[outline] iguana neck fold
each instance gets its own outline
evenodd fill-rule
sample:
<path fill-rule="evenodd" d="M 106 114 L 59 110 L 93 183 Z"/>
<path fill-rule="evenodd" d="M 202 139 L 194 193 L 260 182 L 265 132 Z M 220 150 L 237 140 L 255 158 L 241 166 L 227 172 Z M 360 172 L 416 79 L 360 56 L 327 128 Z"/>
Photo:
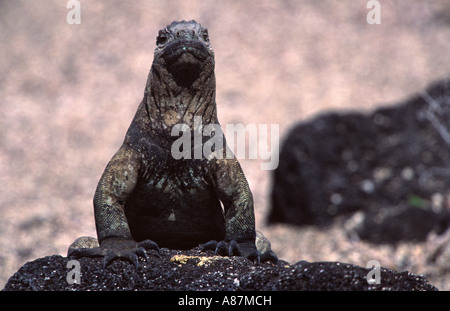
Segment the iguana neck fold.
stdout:
<path fill-rule="evenodd" d="M 203 124 L 218 124 L 215 97 L 215 79 L 213 71 L 202 70 L 198 78 L 188 87 L 180 86 L 176 83 L 171 75 L 166 68 L 154 64 L 150 72 L 144 97 L 144 101 L 152 129 L 156 131 L 161 131 L 166 134 L 171 132 L 172 127 L 176 124 L 186 124 L 193 130 L 195 116 L 201 116 Z"/>

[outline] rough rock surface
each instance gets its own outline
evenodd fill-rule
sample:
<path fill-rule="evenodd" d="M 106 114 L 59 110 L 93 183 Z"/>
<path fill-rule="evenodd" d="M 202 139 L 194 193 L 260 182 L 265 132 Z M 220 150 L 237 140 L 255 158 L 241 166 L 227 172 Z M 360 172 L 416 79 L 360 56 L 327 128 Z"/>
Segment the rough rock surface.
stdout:
<path fill-rule="evenodd" d="M 272 209 L 268 221 L 300 224 L 329 225 L 338 216 L 343 216 L 347 228 L 360 238 L 373 243 L 396 243 L 401 240 L 424 241 L 430 232 L 442 234 L 450 225 L 450 79 L 445 79 L 436 83 L 423 92 L 398 105 L 379 109 L 370 114 L 353 113 L 327 113 L 307 123 L 302 123 L 292 129 L 285 142 L 280 157 L 280 165 L 274 174 L 274 184 L 272 196 Z"/>
<path fill-rule="evenodd" d="M 75 280 L 74 267 L 68 264 L 70 259 L 57 255 L 42 258 L 26 263 L 7 282 L 4 291 L 53 291 L 58 290 L 69 291 L 106 290 L 165 290 L 202 291 L 206 290 L 221 291 L 242 291 L 246 290 L 259 291 L 277 291 L 310 290 L 333 291 L 339 290 L 376 291 L 382 290 L 401 291 L 433 291 L 438 289 L 421 276 L 406 272 L 398 272 L 382 268 L 380 272 L 380 284 L 368 284 L 367 275 L 372 270 L 354 265 L 337 262 L 311 262 L 301 261 L 293 265 L 281 260 L 276 264 L 266 263 L 256 266 L 248 260 L 241 257 L 226 257 L 216 256 L 212 253 L 205 253 L 195 249 L 188 251 L 161 249 L 159 254 L 154 251 L 148 252 L 148 263 L 141 259 L 137 269 L 126 261 L 118 260 L 103 270 L 101 258 L 80 258 L 80 284 L 68 284 L 67 276 Z"/>

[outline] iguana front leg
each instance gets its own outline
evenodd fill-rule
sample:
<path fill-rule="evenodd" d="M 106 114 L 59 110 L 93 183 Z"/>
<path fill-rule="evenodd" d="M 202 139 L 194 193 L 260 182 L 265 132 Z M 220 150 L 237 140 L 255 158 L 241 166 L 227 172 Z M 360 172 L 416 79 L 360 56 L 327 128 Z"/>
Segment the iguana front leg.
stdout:
<path fill-rule="evenodd" d="M 124 206 L 127 198 L 132 192 L 137 184 L 141 163 L 140 157 L 138 153 L 124 144 L 113 157 L 106 167 L 97 187 L 94 198 L 94 208 L 96 228 L 100 246 L 92 248 L 70 248 L 67 256 L 74 257 L 104 257 L 104 267 L 117 258 L 124 258 L 137 266 L 138 256 L 142 256 L 146 257 L 145 250 L 150 249 L 158 249 L 157 243 L 147 240 L 138 243 L 132 238 L 125 213 Z"/>
<path fill-rule="evenodd" d="M 219 198 L 223 204 L 224 208 L 226 225 L 226 235 L 224 240 L 219 242 L 211 241 L 202 245 L 202 249 L 215 249 L 216 253 L 229 256 L 235 255 L 242 256 L 257 262 L 269 260 L 276 262 L 278 260 L 274 252 L 270 250 L 265 251 L 262 255 L 257 248 L 255 241 L 256 237 L 253 199 L 252 194 L 239 162 L 234 158 L 232 159 L 226 159 L 216 160 L 214 169 L 215 175 L 216 190 Z"/>

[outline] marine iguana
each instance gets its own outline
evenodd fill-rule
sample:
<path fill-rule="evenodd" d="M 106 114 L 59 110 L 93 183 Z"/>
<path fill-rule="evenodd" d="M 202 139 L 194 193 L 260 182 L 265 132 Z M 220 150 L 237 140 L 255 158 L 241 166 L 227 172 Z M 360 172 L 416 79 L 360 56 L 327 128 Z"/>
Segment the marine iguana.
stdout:
<path fill-rule="evenodd" d="M 237 255 L 258 261 L 277 261 L 276 255 L 268 246 L 268 240 L 258 232 L 259 243 L 255 243 L 256 234 L 252 193 L 237 158 L 225 155 L 230 151 L 226 144 L 215 148 L 210 155 L 192 159 L 188 158 L 174 159 L 171 153 L 173 143 L 178 137 L 172 135 L 172 128 L 177 124 L 185 124 L 191 132 L 202 130 L 195 126 L 194 119 L 200 117 L 202 124 L 219 124 L 216 111 L 215 92 L 214 55 L 207 30 L 196 21 L 173 22 L 158 33 L 153 61 L 146 85 L 144 95 L 122 145 L 107 165 L 97 187 L 94 198 L 95 221 L 99 244 L 93 238 L 83 237 L 76 240 L 69 248 L 68 257 L 92 257 L 103 256 L 104 267 L 117 258 L 124 258 L 137 266 L 138 256 L 145 256 L 145 250 L 163 248 L 188 249 L 201 245 L 204 250 L 213 249 L 216 253 L 227 256 Z M 206 138 L 204 134 L 201 146 L 192 145 L 193 149 L 202 148 Z M 262 245 L 261 252 L 256 248 L 256 244 Z"/>

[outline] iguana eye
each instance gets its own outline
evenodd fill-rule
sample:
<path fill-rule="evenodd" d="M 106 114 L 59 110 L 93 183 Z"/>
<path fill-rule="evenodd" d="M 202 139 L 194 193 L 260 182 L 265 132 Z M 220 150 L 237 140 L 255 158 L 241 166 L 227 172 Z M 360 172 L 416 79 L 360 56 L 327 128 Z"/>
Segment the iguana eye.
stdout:
<path fill-rule="evenodd" d="M 159 33 L 159 34 L 156 41 L 157 45 L 162 45 L 166 43 L 168 39 L 168 35 L 165 31 L 161 30 Z"/>
<path fill-rule="evenodd" d="M 209 38 L 207 29 L 204 29 L 201 34 L 202 39 L 207 42 L 209 42 Z"/>

